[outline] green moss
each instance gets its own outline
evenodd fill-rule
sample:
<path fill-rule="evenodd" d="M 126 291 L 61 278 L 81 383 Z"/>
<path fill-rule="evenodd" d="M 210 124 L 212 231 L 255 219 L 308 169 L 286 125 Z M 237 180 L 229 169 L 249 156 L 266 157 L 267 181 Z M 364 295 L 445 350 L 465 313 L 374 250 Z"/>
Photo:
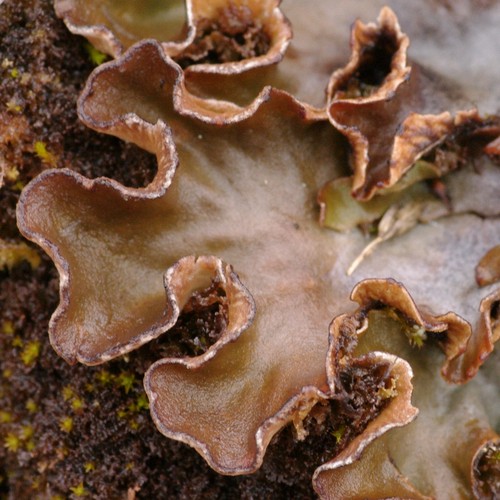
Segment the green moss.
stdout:
<path fill-rule="evenodd" d="M 57 166 L 57 159 L 55 155 L 51 152 L 47 150 L 46 142 L 41 141 L 36 141 L 34 144 L 34 151 L 37 156 L 45 163 L 53 167 Z"/>
<path fill-rule="evenodd" d="M 132 389 L 136 382 L 136 375 L 130 372 L 122 372 L 118 375 L 117 380 L 117 382 L 119 386 L 123 388 L 127 394 L 128 394 L 131 389 Z"/>
<path fill-rule="evenodd" d="M 62 392 L 64 401 L 68 401 L 69 400 L 75 396 L 74 390 L 69 386 L 65 386 Z"/>
<path fill-rule="evenodd" d="M 345 433 L 346 429 L 345 425 L 341 424 L 336 430 L 332 431 L 332 435 L 335 437 L 337 445 L 340 442 Z"/>
<path fill-rule="evenodd" d="M 401 325 L 404 333 L 408 339 L 411 346 L 421 348 L 424 344 L 427 339 L 427 333 L 424 327 L 414 323 L 410 323 L 400 312 L 392 308 L 388 308 L 388 315 L 392 318 L 398 321 Z"/>
<path fill-rule="evenodd" d="M 34 340 L 27 343 L 24 347 L 21 353 L 21 359 L 23 363 L 27 366 L 33 365 L 38 358 L 40 354 L 41 343 L 37 340 Z"/>
<path fill-rule="evenodd" d="M 76 397 L 71 400 L 71 407 L 75 412 L 79 412 L 85 407 L 85 403 L 82 398 Z"/>
<path fill-rule="evenodd" d="M 23 261 L 27 261 L 35 270 L 40 264 L 41 260 L 38 252 L 22 242 L 15 244 L 8 243 L 0 240 L 0 269 L 5 266 L 10 270 L 22 262 Z"/>
<path fill-rule="evenodd" d="M 14 326 L 12 321 L 7 320 L 2 323 L 2 327 L 1 330 L 3 334 L 8 335 L 13 335 L 15 331 Z"/>
<path fill-rule="evenodd" d="M 85 47 L 85 48 L 87 52 L 92 63 L 97 66 L 105 62 L 108 57 L 105 53 L 102 52 L 95 48 L 92 44 L 86 42 Z"/>
<path fill-rule="evenodd" d="M 97 372 L 95 377 L 98 382 L 104 385 L 110 384 L 113 379 L 113 375 L 108 371 L 104 369 L 103 369 L 98 372 Z"/>
<path fill-rule="evenodd" d="M 25 407 L 28 411 L 29 413 L 33 414 L 37 412 L 38 410 L 38 406 L 35 401 L 31 398 L 26 401 Z"/>
<path fill-rule="evenodd" d="M 398 394 L 396 386 L 397 379 L 395 377 L 391 377 L 390 379 L 390 383 L 389 387 L 382 387 L 378 390 L 378 394 L 381 398 L 383 400 L 395 397 Z"/>
<path fill-rule="evenodd" d="M 73 429 L 73 418 L 72 418 L 68 416 L 63 416 L 65 417 L 62 417 L 59 423 L 59 427 L 63 432 L 70 433 Z"/>
<path fill-rule="evenodd" d="M 31 439 L 32 438 L 34 434 L 34 430 L 33 426 L 28 424 L 29 425 L 23 425 L 21 428 L 20 436 L 23 441 L 27 441 Z"/>
<path fill-rule="evenodd" d="M 21 442 L 20 438 L 15 434 L 11 432 L 12 433 L 8 433 L 4 441 L 4 446 L 8 451 L 13 452 L 17 452 L 20 448 L 22 443 Z"/>
<path fill-rule="evenodd" d="M 16 166 L 7 166 L 5 169 L 5 174 L 4 172 L 5 180 L 14 183 L 19 180 L 20 173 Z"/>
<path fill-rule="evenodd" d="M 137 411 L 146 410 L 150 409 L 149 408 L 149 402 L 147 397 L 145 393 L 141 393 L 137 398 L 136 403 L 136 407 Z"/>
<path fill-rule="evenodd" d="M 24 343 L 22 339 L 19 335 L 15 335 L 11 342 L 12 347 L 18 347 L 22 348 L 24 345 Z"/>
<path fill-rule="evenodd" d="M 95 466 L 94 462 L 86 462 L 84 465 L 84 471 L 87 473 L 94 471 L 96 467 Z"/>
<path fill-rule="evenodd" d="M 0 413 L 0 424 L 4 424 L 9 423 L 13 421 L 13 418 L 12 413 L 4 410 L 1 410 Z"/>
<path fill-rule="evenodd" d="M 32 452 L 36 447 L 35 441 L 32 439 L 30 439 L 26 441 L 24 445 L 25 450 L 29 452 Z"/>
<path fill-rule="evenodd" d="M 6 108 L 8 112 L 17 114 L 18 112 L 19 114 L 22 110 L 22 106 L 13 99 L 12 99 L 6 102 Z"/>
<path fill-rule="evenodd" d="M 70 486 L 70 490 L 75 496 L 79 497 L 82 497 L 87 495 L 87 492 L 82 481 L 78 485 L 71 487 Z"/>

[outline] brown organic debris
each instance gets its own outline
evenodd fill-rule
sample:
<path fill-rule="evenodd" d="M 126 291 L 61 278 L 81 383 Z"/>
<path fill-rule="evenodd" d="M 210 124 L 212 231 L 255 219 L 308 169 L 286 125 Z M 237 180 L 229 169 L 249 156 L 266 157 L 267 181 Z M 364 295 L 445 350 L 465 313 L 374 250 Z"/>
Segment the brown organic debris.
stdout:
<path fill-rule="evenodd" d="M 196 36 L 191 45 L 186 48 L 183 52 L 173 59 L 184 69 L 193 64 L 217 64 L 234 62 L 265 55 L 270 47 L 270 39 L 259 22 L 255 22 L 250 7 L 230 3 L 221 9 L 213 19 L 199 19 L 196 28 Z"/>
<path fill-rule="evenodd" d="M 500 440 L 497 438 L 487 442 L 479 449 L 474 458 L 473 469 L 473 489 L 474 495 L 478 498 L 497 498 L 500 494 Z"/>

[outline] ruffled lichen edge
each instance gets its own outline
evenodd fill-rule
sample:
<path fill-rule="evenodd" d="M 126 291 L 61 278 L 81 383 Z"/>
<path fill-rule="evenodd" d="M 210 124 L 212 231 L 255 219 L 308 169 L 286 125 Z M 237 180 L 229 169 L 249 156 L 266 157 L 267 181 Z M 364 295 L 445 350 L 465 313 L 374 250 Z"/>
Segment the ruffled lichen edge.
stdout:
<path fill-rule="evenodd" d="M 104 109 L 91 109 L 93 93 L 99 91 L 96 81 L 102 86 L 101 80 L 105 80 L 118 72 L 148 70 L 152 65 L 171 88 L 172 100 L 175 111 L 181 115 L 190 117 L 202 122 L 215 125 L 223 125 L 244 121 L 254 114 L 262 104 L 269 100 L 274 93 L 280 93 L 287 96 L 292 103 L 291 105 L 304 119 L 316 121 L 326 119 L 325 112 L 299 101 L 285 91 L 268 86 L 264 87 L 249 105 L 242 107 L 228 101 L 200 98 L 189 92 L 185 84 L 185 74 L 177 64 L 163 52 L 160 44 L 154 40 L 143 40 L 132 47 L 124 54 L 115 60 L 104 64 L 94 70 L 87 82 L 78 100 L 78 111 L 80 119 L 89 127 L 100 132 L 112 134 L 129 141 L 137 143 L 138 139 L 128 132 L 126 121 L 127 113 L 123 115 L 110 117 Z M 139 146 L 151 151 L 151 147 L 144 146 L 139 142 Z M 129 114 L 134 117 L 134 112 Z"/>
<path fill-rule="evenodd" d="M 271 44 L 267 53 L 239 61 L 210 64 L 195 64 L 187 68 L 187 72 L 204 73 L 216 73 L 224 75 L 243 73 L 252 69 L 278 63 L 283 58 L 292 37 L 292 31 L 290 23 L 279 7 L 281 0 L 272 0 L 264 2 L 251 2 L 251 10 L 253 15 L 262 22 L 264 30 L 269 33 Z M 120 40 L 120 36 L 107 26 L 101 23 L 93 24 L 91 20 L 79 19 L 75 12 L 78 8 L 73 0 L 54 0 L 54 6 L 57 15 L 64 20 L 65 24 L 72 33 L 83 36 L 99 50 L 116 59 L 128 50 Z M 194 43 L 197 33 L 197 25 L 202 20 L 211 17 L 223 8 L 224 3 L 229 7 L 242 5 L 249 9 L 248 3 L 230 0 L 212 5 L 198 0 L 185 0 L 185 12 L 186 18 L 181 40 L 161 42 L 162 49 L 166 55 L 175 58 L 181 56 L 183 51 Z M 91 1 L 91 5 L 86 7 L 88 11 L 93 9 Z M 98 4 L 95 9 L 100 9 Z"/>
<path fill-rule="evenodd" d="M 342 369 L 363 362 L 370 364 L 384 362 L 391 366 L 391 377 L 395 380 L 394 395 L 386 408 L 338 455 L 318 468 L 314 474 L 313 481 L 316 489 L 321 492 L 316 479 L 324 472 L 352 463 L 358 459 L 368 444 L 392 428 L 404 426 L 413 420 L 419 411 L 411 405 L 412 371 L 408 362 L 394 355 L 382 352 L 373 352 L 354 358 L 345 350 L 345 336 L 349 337 L 348 342 L 356 343 L 357 336 L 367 328 L 368 312 L 374 308 L 384 308 L 396 310 L 402 321 L 423 328 L 429 335 L 446 333 L 450 340 L 438 340 L 446 356 L 441 374 L 451 383 L 464 383 L 475 375 L 479 366 L 486 358 L 493 346 L 485 340 L 478 342 L 469 340 L 476 335 L 483 336 L 484 332 L 472 331 L 469 324 L 453 313 L 437 316 L 421 312 L 403 285 L 391 279 L 369 279 L 361 282 L 352 290 L 351 298 L 360 305 L 355 312 L 338 316 L 331 322 L 329 337 L 329 348 L 326 363 L 328 388 L 304 387 L 298 395 L 291 399 L 273 416 L 262 423 L 255 434 L 256 452 L 247 466 L 243 468 L 225 466 L 215 460 L 208 446 L 188 433 L 173 430 L 162 419 L 155 406 L 161 395 L 152 386 L 151 381 L 163 366 L 181 364 L 188 369 L 196 368 L 192 360 L 167 358 L 157 361 L 146 373 L 144 383 L 149 398 L 152 417 L 159 431 L 167 437 L 185 442 L 196 449 L 217 472 L 229 475 L 245 474 L 255 472 L 262 464 L 267 447 L 273 436 L 290 422 L 297 426 L 317 403 L 326 402 L 336 395 L 337 378 Z M 465 370 L 463 361 L 458 364 L 460 370 L 453 371 L 453 364 L 463 357 L 472 364 Z M 486 328 L 486 339 L 490 339 L 492 333 Z M 480 352 L 475 351 L 479 345 Z"/>

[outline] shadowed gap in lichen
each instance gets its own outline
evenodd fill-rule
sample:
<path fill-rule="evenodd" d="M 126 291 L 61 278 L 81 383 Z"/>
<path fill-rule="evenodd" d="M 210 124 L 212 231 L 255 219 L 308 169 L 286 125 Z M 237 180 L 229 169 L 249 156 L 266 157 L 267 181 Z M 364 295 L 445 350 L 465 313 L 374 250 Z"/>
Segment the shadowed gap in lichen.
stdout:
<path fill-rule="evenodd" d="M 383 29 L 371 44 L 363 47 L 360 56 L 360 60 L 356 70 L 353 74 L 348 75 L 348 79 L 340 86 L 336 98 L 348 98 L 367 97 L 377 90 L 391 71 L 391 66 L 394 55 L 398 49 L 398 41 L 394 39 L 394 34 Z"/>
<path fill-rule="evenodd" d="M 221 9 L 217 17 L 213 19 L 202 18 L 198 21 L 196 29 L 196 38 L 190 46 L 174 59 L 183 69 L 193 64 L 215 64 L 241 61 L 245 59 L 256 57 L 263 55 L 269 50 L 271 43 L 270 37 L 265 31 L 259 20 L 255 19 L 249 7 L 231 4 Z"/>

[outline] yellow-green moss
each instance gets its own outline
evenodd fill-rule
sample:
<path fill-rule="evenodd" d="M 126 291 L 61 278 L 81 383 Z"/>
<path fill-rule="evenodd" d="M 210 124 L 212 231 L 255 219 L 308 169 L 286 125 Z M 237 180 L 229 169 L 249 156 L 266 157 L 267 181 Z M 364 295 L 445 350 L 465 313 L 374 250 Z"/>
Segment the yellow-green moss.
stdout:
<path fill-rule="evenodd" d="M 53 167 L 57 166 L 57 158 L 52 152 L 48 151 L 46 144 L 42 141 L 36 141 L 33 146 L 35 154 L 45 163 Z"/>
<path fill-rule="evenodd" d="M 95 48 L 92 44 L 88 43 L 85 43 L 85 48 L 87 52 L 92 63 L 97 66 L 101 64 L 106 60 L 108 56 L 104 53 Z"/>
<path fill-rule="evenodd" d="M 92 462 L 86 462 L 84 465 L 84 469 L 86 473 L 88 473 L 95 470 L 95 464 Z"/>
<path fill-rule="evenodd" d="M 389 387 L 382 387 L 378 390 L 378 394 L 382 399 L 386 399 L 395 397 L 398 393 L 396 387 L 397 378 L 393 377 L 390 379 L 390 383 Z"/>
<path fill-rule="evenodd" d="M 19 437 L 15 434 L 11 432 L 12 433 L 8 433 L 4 441 L 4 447 L 9 451 L 13 452 L 17 452 L 21 446 L 21 441 Z"/>
<path fill-rule="evenodd" d="M 340 425 L 339 428 L 333 431 L 332 430 L 332 435 L 335 437 L 337 445 L 340 442 L 345 433 L 346 428 L 345 425 Z"/>
<path fill-rule="evenodd" d="M 135 374 L 128 372 L 122 372 L 118 375 L 117 379 L 118 385 L 124 389 L 126 393 L 130 393 L 129 392 L 135 384 L 136 380 Z"/>
<path fill-rule="evenodd" d="M 1 330 L 3 334 L 8 335 L 13 335 L 15 331 L 14 325 L 12 321 L 6 320 L 8 321 L 4 321 L 2 324 Z"/>
<path fill-rule="evenodd" d="M 41 259 L 37 251 L 33 249 L 23 242 L 19 243 L 8 243 L 0 239 L 0 268 L 7 267 L 9 270 L 23 261 L 27 261 L 31 266 L 32 268 L 36 268 L 41 264 Z"/>
<path fill-rule="evenodd" d="M 0 424 L 4 424 L 9 423 L 13 421 L 13 418 L 12 413 L 9 412 L 4 410 L 0 410 Z"/>
<path fill-rule="evenodd" d="M 87 495 L 87 492 L 82 481 L 78 485 L 71 487 L 70 486 L 70 491 L 75 495 L 78 497 L 82 497 Z"/>
<path fill-rule="evenodd" d="M 28 412 L 32 414 L 37 412 L 38 410 L 38 406 L 34 400 L 30 398 L 26 402 L 25 407 L 28 411 Z"/>
<path fill-rule="evenodd" d="M 34 340 L 27 343 L 24 347 L 20 355 L 21 359 L 26 366 L 29 366 L 35 363 L 38 358 L 40 354 L 41 343 L 37 340 Z"/>
<path fill-rule="evenodd" d="M 60 429 L 64 432 L 69 433 L 73 430 L 73 418 L 69 416 L 64 416 L 66 417 L 61 418 L 59 425 Z"/>

